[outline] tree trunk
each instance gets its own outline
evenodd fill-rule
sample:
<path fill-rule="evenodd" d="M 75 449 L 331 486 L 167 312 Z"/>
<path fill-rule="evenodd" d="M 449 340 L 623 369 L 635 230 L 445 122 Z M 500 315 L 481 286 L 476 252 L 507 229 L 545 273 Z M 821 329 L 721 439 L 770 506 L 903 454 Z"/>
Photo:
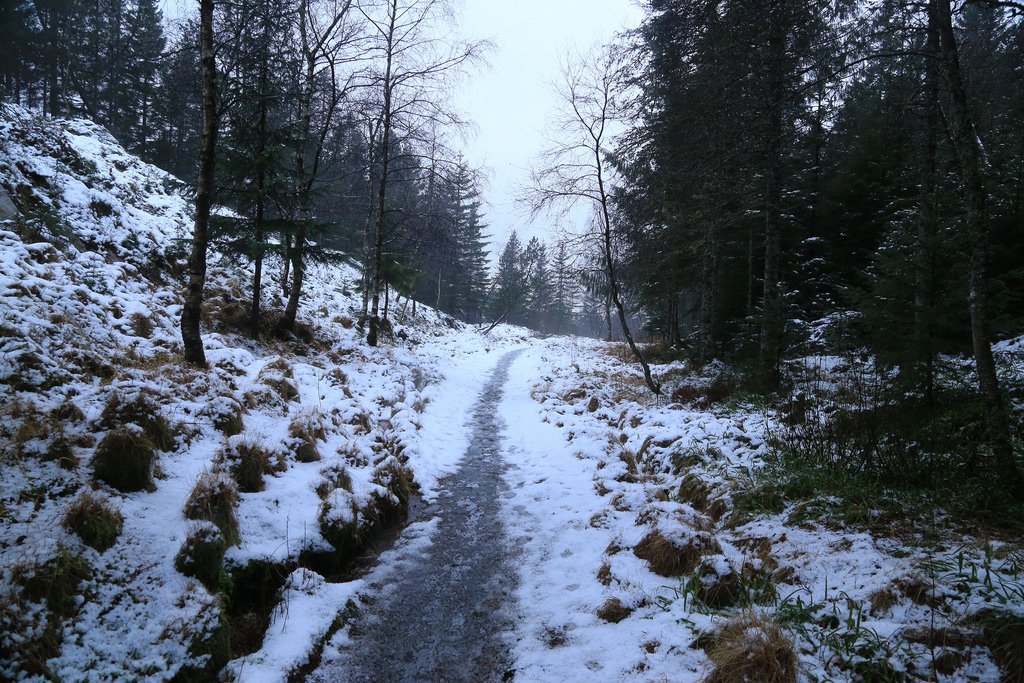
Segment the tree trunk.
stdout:
<path fill-rule="evenodd" d="M 656 396 L 660 395 L 660 386 L 653 379 L 649 365 L 633 338 L 628 324 L 626 311 L 619 290 L 614 261 L 614 252 L 612 242 L 609 200 L 604 182 L 603 171 L 603 165 L 600 149 L 598 145 L 594 150 L 595 154 L 595 163 L 603 226 L 603 247 L 605 262 L 605 267 L 609 282 L 610 297 L 617 311 L 620 324 L 628 345 L 633 354 L 641 365 L 646 385 Z"/>
<path fill-rule="evenodd" d="M 253 339 L 258 339 L 260 335 L 261 311 L 262 270 L 264 254 L 264 226 L 265 212 L 264 191 L 266 183 L 266 169 L 264 156 L 268 125 L 267 116 L 267 90 L 268 68 L 267 59 L 263 58 L 260 67 L 260 112 L 257 135 L 258 139 L 257 154 L 258 160 L 256 205 L 255 209 L 254 260 L 254 276 L 250 318 L 251 334 Z M 267 41 L 269 37 L 268 18 L 265 14 L 263 26 L 263 40 Z"/>
<path fill-rule="evenodd" d="M 937 150 L 940 118 L 939 105 L 939 32 L 936 9 L 932 3 L 927 9 L 928 20 L 925 65 L 925 125 L 922 154 L 918 224 L 915 248 L 915 332 L 917 339 L 915 344 L 919 363 L 924 374 L 926 400 L 929 406 L 934 403 L 934 349 L 932 324 L 934 299 L 934 243 L 937 230 L 936 201 L 937 179 Z"/>
<path fill-rule="evenodd" d="M 780 251 L 782 176 L 782 150 L 784 81 L 785 35 L 781 17 L 769 17 L 768 49 L 767 134 L 765 164 L 766 193 L 765 200 L 764 248 L 764 269 L 760 350 L 760 362 L 762 377 L 768 386 L 777 386 L 782 322 L 780 294 Z"/>
<path fill-rule="evenodd" d="M 973 348 L 980 390 L 985 404 L 989 439 L 998 470 L 1008 488 L 1017 499 L 1024 499 L 1024 482 L 1015 460 L 1007 410 L 998 380 L 989 331 L 986 272 L 988 253 L 987 212 L 983 170 L 984 152 L 968 106 L 967 95 L 961 71 L 949 0 L 930 0 L 938 21 L 943 69 L 950 98 L 950 115 L 947 119 L 960 168 L 966 196 L 965 224 L 970 251 L 969 292 L 969 307 Z"/>
<path fill-rule="evenodd" d="M 372 288 L 372 299 L 367 344 L 372 347 L 378 345 L 380 302 L 380 295 L 383 282 L 383 250 L 386 212 L 386 203 L 390 156 L 390 138 L 392 123 L 392 94 L 393 42 L 398 9 L 392 2 L 389 27 L 386 68 L 383 83 L 383 111 L 381 137 L 381 171 L 377 200 L 377 217 L 374 250 Z"/>
<path fill-rule="evenodd" d="M 719 252 L 718 241 L 715 235 L 715 229 L 711 228 L 708 232 L 707 239 L 702 250 L 701 261 L 701 277 L 698 362 L 702 367 L 715 352 L 715 325 L 717 316 L 719 279 Z"/>
<path fill-rule="evenodd" d="M 315 56 L 310 49 L 306 28 L 307 14 L 307 2 L 303 0 L 299 6 L 299 15 L 301 47 L 305 60 L 305 77 L 300 103 L 300 116 L 299 141 L 295 156 L 296 175 L 300 183 L 299 190 L 299 220 L 291 253 L 292 275 L 292 284 L 284 314 L 279 324 L 280 328 L 289 332 L 294 330 L 301 295 L 304 276 L 304 265 L 303 261 L 307 227 L 310 213 L 310 202 L 311 180 L 306 179 L 306 147 L 311 129 L 312 101 L 314 94 Z"/>
<path fill-rule="evenodd" d="M 194 231 L 192 249 L 189 261 L 189 279 L 181 319 L 181 328 L 185 360 L 194 366 L 207 367 L 200 330 L 201 313 L 207 268 L 208 233 L 214 177 L 215 155 L 218 127 L 216 107 L 216 68 L 213 44 L 213 24 L 214 0 L 200 0 L 200 44 L 203 84 L 203 127 L 197 188 Z"/>

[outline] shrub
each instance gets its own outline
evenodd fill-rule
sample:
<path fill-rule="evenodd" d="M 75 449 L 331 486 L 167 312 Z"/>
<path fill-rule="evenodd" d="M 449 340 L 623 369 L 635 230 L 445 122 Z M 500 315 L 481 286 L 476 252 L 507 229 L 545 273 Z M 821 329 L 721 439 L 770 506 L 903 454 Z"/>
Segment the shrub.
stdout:
<path fill-rule="evenodd" d="M 116 393 L 109 398 L 101 416 L 101 427 L 109 429 L 131 424 L 139 427 L 154 447 L 160 450 L 172 450 L 175 445 L 174 434 L 169 424 L 153 401 L 141 392 L 127 399 Z"/>
<path fill-rule="evenodd" d="M 127 427 L 122 427 L 107 433 L 97 447 L 92 461 L 92 465 L 95 478 L 123 492 L 147 490 L 155 490 L 153 479 L 153 470 L 156 456 L 154 446 L 145 434 Z"/>
<path fill-rule="evenodd" d="M 106 497 L 87 491 L 76 498 L 69 506 L 62 522 L 64 527 L 78 535 L 84 543 L 100 552 L 104 552 L 113 546 L 121 532 L 123 524 L 123 518 L 121 514 Z"/>
<path fill-rule="evenodd" d="M 224 566 L 224 556 L 228 545 L 219 530 L 212 522 L 199 521 L 193 524 L 189 530 L 185 540 L 175 559 L 175 568 L 186 576 L 196 578 L 211 592 L 219 591 L 225 579 Z"/>
<path fill-rule="evenodd" d="M 670 539 L 658 530 L 654 530 L 645 536 L 634 548 L 634 553 L 637 557 L 646 560 L 654 573 L 667 577 L 676 577 L 690 574 L 698 565 L 701 559 L 707 555 L 721 553 L 721 549 L 714 537 L 705 532 L 694 532 L 686 539 L 680 538 Z"/>
<path fill-rule="evenodd" d="M 227 467 L 237 484 L 239 492 L 252 493 L 262 491 L 264 487 L 263 477 L 274 470 L 271 453 L 256 441 L 239 437 L 232 437 L 220 457 L 220 464 Z"/>
<path fill-rule="evenodd" d="M 711 637 L 707 650 L 708 655 L 715 667 L 705 681 L 709 683 L 796 683 L 798 671 L 798 660 L 792 643 L 774 623 L 752 614 L 745 614 L 730 620 L 721 625 Z"/>
<path fill-rule="evenodd" d="M 219 529 L 228 545 L 237 545 L 240 540 L 236 509 L 238 502 L 238 491 L 232 479 L 223 473 L 207 471 L 199 477 L 184 507 L 184 514 L 187 519 L 209 521 Z"/>

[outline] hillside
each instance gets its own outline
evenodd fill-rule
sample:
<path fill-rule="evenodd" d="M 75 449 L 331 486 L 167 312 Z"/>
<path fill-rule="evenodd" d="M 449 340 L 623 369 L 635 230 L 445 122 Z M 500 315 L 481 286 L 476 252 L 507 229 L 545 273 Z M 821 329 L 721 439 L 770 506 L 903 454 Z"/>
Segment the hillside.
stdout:
<path fill-rule="evenodd" d="M 319 580 L 313 589 L 300 564 L 339 572 L 347 561 L 323 536 L 358 547 L 403 516 L 412 489 L 428 499 L 461 455 L 456 424 L 453 443 L 423 440 L 420 427 L 432 415 L 442 415 L 475 388 L 445 385 L 446 371 L 453 362 L 487 363 L 492 349 L 523 342 L 523 332 L 499 328 L 488 339 L 421 306 L 415 318 L 398 314 L 395 340 L 381 349 L 366 349 L 352 324 L 361 303 L 352 286 L 358 274 L 347 266 L 312 266 L 300 340 L 252 343 L 231 316 L 244 299 L 250 275 L 218 257 L 212 262 L 205 324 L 209 372 L 195 371 L 180 363 L 179 317 L 185 240 L 191 228 L 189 203 L 175 179 L 127 154 L 104 129 L 85 120 L 49 121 L 8 106 L 0 118 L 0 184 L 23 212 L 0 231 L 0 426 L 4 475 L 0 490 L 0 564 L 3 568 L 0 677 L 42 676 L 63 679 L 183 678 L 220 669 L 227 660 L 225 626 L 234 634 L 233 654 L 258 649 L 281 583 L 315 599 L 317 614 L 306 616 L 304 634 L 310 642 L 326 631 L 351 591 Z M 188 578 L 175 568 L 180 549 L 217 533 L 228 540 L 224 575 Z M 153 475 L 121 476 L 126 459 L 138 448 L 154 454 Z M 307 652 L 275 653 L 271 666 L 285 671 Z M 203 548 L 193 548 L 189 563 L 200 564 Z"/>

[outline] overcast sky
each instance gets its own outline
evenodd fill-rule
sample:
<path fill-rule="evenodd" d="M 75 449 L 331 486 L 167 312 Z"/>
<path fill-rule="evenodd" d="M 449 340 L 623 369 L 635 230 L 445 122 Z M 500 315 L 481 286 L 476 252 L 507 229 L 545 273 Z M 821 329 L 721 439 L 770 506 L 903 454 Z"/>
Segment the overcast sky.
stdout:
<path fill-rule="evenodd" d="M 572 49 L 586 49 L 611 39 L 617 32 L 637 26 L 643 15 L 633 0 L 462 0 L 462 31 L 466 36 L 490 40 L 495 46 L 489 54 L 490 67 L 472 75 L 461 90 L 458 100 L 460 110 L 477 125 L 477 134 L 467 144 L 466 156 L 472 164 L 484 167 L 490 176 L 484 191 L 493 249 L 500 252 L 513 228 L 527 238 L 535 235 L 545 239 L 549 227 L 542 218 L 536 225 L 529 225 L 525 209 L 514 204 L 514 195 L 529 179 L 529 169 L 536 155 L 543 149 L 547 118 L 555 105 L 550 85 L 558 78 L 560 65 L 566 52 Z"/>

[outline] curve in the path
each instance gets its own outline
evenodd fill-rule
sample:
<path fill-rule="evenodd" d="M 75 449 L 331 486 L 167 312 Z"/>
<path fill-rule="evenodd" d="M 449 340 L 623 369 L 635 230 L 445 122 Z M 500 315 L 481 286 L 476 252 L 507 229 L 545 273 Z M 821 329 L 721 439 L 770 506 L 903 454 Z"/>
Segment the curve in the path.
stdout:
<path fill-rule="evenodd" d="M 353 642 L 344 657 L 324 664 L 310 679 L 324 681 L 500 681 L 508 667 L 508 648 L 502 637 L 509 629 L 506 616 L 516 574 L 507 559 L 505 535 L 499 513 L 499 497 L 504 489 L 501 433 L 504 425 L 497 412 L 508 376 L 508 368 L 520 351 L 507 352 L 493 370 L 473 410 L 469 446 L 458 472 L 449 479 L 434 508 L 439 519 L 429 551 L 409 569 L 400 574 L 382 601 L 366 609 L 352 628 Z"/>

